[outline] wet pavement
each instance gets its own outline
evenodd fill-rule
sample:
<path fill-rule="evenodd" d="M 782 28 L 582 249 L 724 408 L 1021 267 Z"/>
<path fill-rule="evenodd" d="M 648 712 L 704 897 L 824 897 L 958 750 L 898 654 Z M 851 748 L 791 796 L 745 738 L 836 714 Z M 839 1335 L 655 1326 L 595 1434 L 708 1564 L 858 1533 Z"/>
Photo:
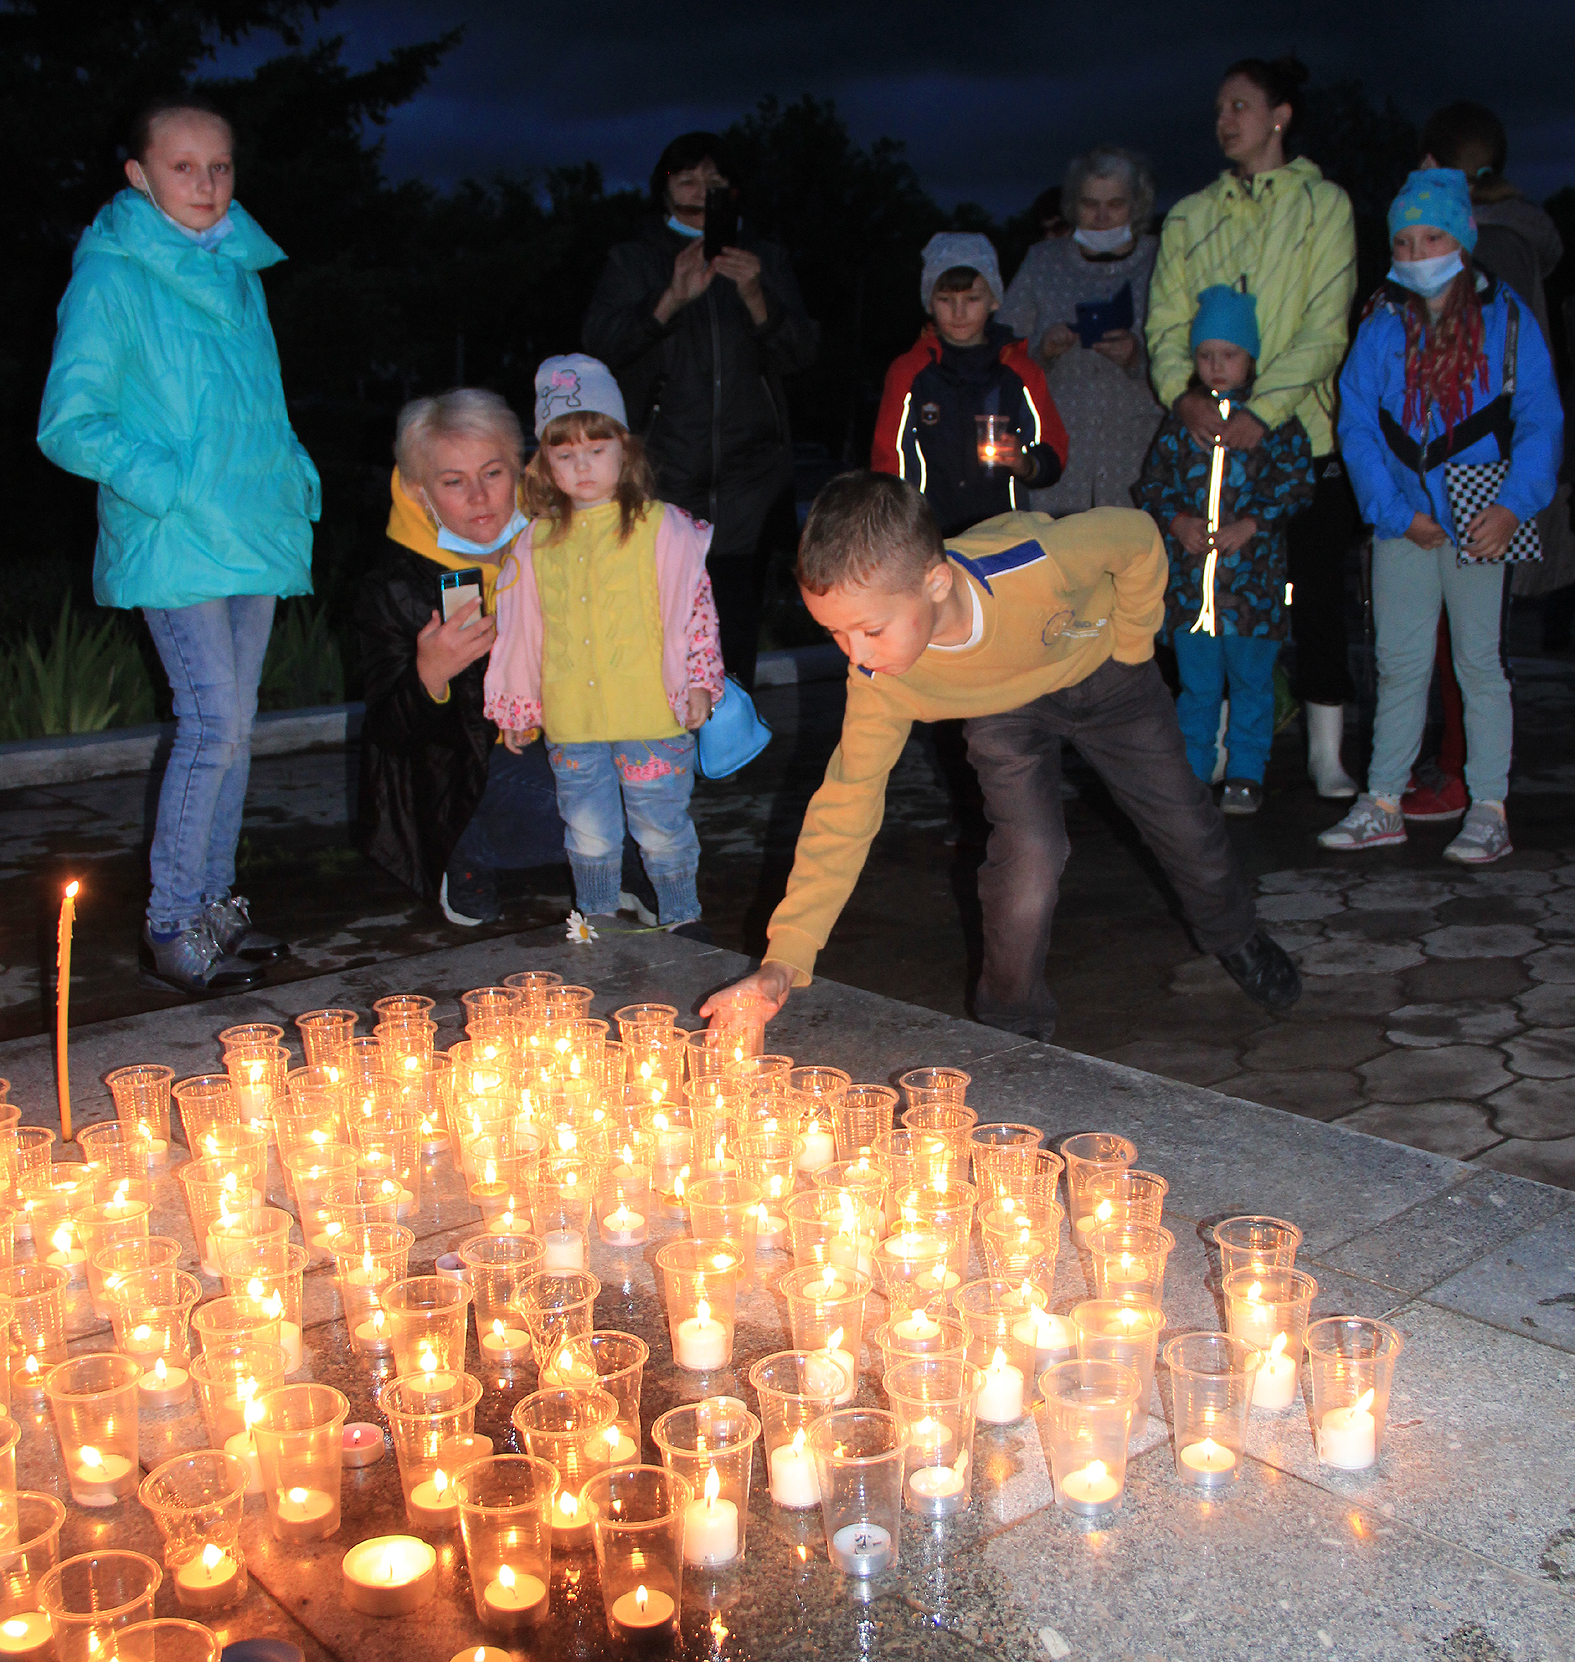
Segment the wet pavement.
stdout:
<path fill-rule="evenodd" d="M 1228 823 L 1267 924 L 1302 964 L 1305 996 L 1289 1015 L 1272 1018 L 1240 995 L 1213 959 L 1196 954 L 1151 861 L 1091 775 L 1069 756 L 1067 816 L 1072 843 L 1048 975 L 1061 1007 L 1058 1045 L 1502 1171 L 1575 1189 L 1575 746 L 1575 662 L 1531 650 L 1536 618 L 1516 616 L 1517 759 L 1509 812 L 1516 853 L 1486 871 L 1465 871 L 1439 858 L 1453 827 L 1419 828 L 1406 846 L 1354 857 L 1322 852 L 1313 840 L 1342 810 L 1318 800 L 1304 776 L 1298 726 L 1277 738 L 1261 814 Z M 570 906 L 567 871 L 520 873 L 505 880 L 506 918 L 493 929 L 458 930 L 347 846 L 354 752 L 327 751 L 255 762 L 239 879 L 261 924 L 291 937 L 295 955 L 269 972 L 274 983 L 372 964 L 560 920 Z M 74 1025 L 179 1003 L 136 980 L 135 942 L 144 901 L 150 782 L 134 777 L 0 793 L 0 1039 L 41 1032 L 48 1023 L 58 885 L 82 879 L 71 996 Z M 954 729 L 919 730 L 892 777 L 886 821 L 854 897 L 819 964 L 823 976 L 950 1015 L 962 1015 L 979 946 L 975 881 L 986 829 Z M 843 692 L 836 682 L 762 690 L 757 702 L 778 736 L 761 758 L 733 780 L 697 785 L 704 912 L 720 946 L 755 953 L 786 879 L 799 820 L 836 738 Z M 1360 762 L 1362 742 L 1352 731 L 1346 764 Z"/>

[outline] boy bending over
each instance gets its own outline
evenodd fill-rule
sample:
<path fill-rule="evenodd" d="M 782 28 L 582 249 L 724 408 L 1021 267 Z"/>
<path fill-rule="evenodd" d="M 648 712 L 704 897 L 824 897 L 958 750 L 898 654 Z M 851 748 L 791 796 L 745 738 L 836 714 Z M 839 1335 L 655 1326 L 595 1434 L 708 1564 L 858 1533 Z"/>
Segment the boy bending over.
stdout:
<path fill-rule="evenodd" d="M 1162 618 L 1168 561 L 1155 523 L 1138 511 L 1102 507 L 1061 520 L 1026 511 L 1001 515 L 944 544 L 929 505 L 913 485 L 885 474 L 849 473 L 830 481 L 809 512 L 796 572 L 807 607 L 851 659 L 841 742 L 805 815 L 788 889 L 768 924 L 769 945 L 761 969 L 739 984 L 779 1009 L 793 987 L 808 985 L 817 953 L 850 895 L 883 817 L 885 784 L 915 722 L 960 718 L 992 828 L 979 882 L 985 948 L 974 1013 L 982 1022 L 1036 1039 L 1051 1038 L 1057 1012 L 1044 973 L 1060 877 L 1069 852 L 1060 792 L 1063 738 L 1093 766 L 1165 868 L 1201 950 L 1214 952 L 1248 996 L 1272 1011 L 1288 1008 L 1300 994 L 1299 975 L 1285 952 L 1256 926 L 1254 904 L 1208 787 L 1189 766 L 1173 703 L 1152 660 L 1154 633 Z"/>

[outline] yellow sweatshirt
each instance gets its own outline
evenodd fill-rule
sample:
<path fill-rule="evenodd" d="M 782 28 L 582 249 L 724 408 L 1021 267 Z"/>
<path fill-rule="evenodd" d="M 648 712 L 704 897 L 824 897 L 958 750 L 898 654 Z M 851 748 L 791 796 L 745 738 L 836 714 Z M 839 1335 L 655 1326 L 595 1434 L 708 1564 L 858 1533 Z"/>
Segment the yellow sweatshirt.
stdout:
<path fill-rule="evenodd" d="M 960 578 L 972 589 L 982 608 L 982 632 L 976 644 L 953 650 L 931 648 L 902 676 L 872 675 L 851 668 L 841 740 L 806 811 L 787 892 L 769 922 L 767 959 L 792 967 L 795 986 L 808 984 L 817 955 L 853 889 L 883 817 L 886 780 L 916 722 L 1000 714 L 1085 679 L 1110 657 L 1133 665 L 1152 658 L 1154 636 L 1162 620 L 1168 566 L 1160 533 L 1150 516 L 1130 509 L 1100 508 L 1057 521 L 1044 514 L 1017 512 L 986 521 L 946 544 Z"/>

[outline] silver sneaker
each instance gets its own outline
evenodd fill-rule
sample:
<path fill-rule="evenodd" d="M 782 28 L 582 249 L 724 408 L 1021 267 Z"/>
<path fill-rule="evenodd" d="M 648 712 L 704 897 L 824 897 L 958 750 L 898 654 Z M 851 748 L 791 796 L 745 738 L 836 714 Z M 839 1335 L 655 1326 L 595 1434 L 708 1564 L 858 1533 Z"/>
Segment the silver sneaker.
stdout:
<path fill-rule="evenodd" d="M 262 966 L 223 953 L 203 916 L 197 922 L 168 941 L 155 940 L 150 925 L 145 923 L 139 946 L 139 964 L 144 978 L 195 996 L 207 996 L 252 988 L 262 977 Z"/>
<path fill-rule="evenodd" d="M 1349 813 L 1334 826 L 1319 834 L 1317 841 L 1323 848 L 1340 851 L 1354 851 L 1405 843 L 1407 839 L 1404 819 L 1398 809 L 1386 810 L 1371 794 L 1363 793 Z"/>
<path fill-rule="evenodd" d="M 1473 803 L 1466 813 L 1460 832 L 1444 849 L 1443 858 L 1457 862 L 1472 865 L 1491 863 L 1513 852 L 1505 816 L 1493 808 Z"/>
<path fill-rule="evenodd" d="M 233 895 L 224 900 L 211 902 L 204 909 L 204 916 L 215 941 L 222 953 L 260 962 L 276 959 L 289 950 L 285 942 L 258 929 L 249 916 L 249 902 L 243 897 Z"/>

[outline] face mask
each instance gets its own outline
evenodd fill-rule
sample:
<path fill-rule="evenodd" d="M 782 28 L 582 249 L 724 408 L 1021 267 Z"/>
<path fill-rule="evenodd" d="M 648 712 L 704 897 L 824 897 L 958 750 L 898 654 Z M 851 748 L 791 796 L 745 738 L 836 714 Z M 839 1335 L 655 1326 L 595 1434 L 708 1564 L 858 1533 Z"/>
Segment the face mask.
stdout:
<path fill-rule="evenodd" d="M 1133 239 L 1130 224 L 1117 227 L 1105 229 L 1087 229 L 1080 227 L 1073 231 L 1073 240 L 1091 253 L 1102 254 L 1116 253 L 1126 247 Z"/>
<path fill-rule="evenodd" d="M 667 220 L 668 227 L 686 238 L 694 239 L 703 236 L 703 228 L 692 227 L 673 216 Z"/>
<path fill-rule="evenodd" d="M 436 540 L 439 547 L 450 552 L 481 557 L 489 556 L 514 540 L 528 524 L 527 517 L 517 508 L 505 527 L 494 539 L 484 544 L 461 537 L 452 532 L 440 521 Z"/>
<path fill-rule="evenodd" d="M 139 165 L 138 171 L 143 181 L 133 187 L 150 203 L 165 221 L 185 238 L 206 251 L 211 251 L 233 232 L 234 225 L 227 213 L 211 226 L 202 231 L 194 230 L 182 224 L 167 213 L 157 201 Z"/>
<path fill-rule="evenodd" d="M 1461 253 L 1457 250 L 1443 255 L 1411 261 L 1394 260 L 1388 274 L 1389 279 L 1423 298 L 1432 298 L 1441 293 L 1463 269 Z"/>

